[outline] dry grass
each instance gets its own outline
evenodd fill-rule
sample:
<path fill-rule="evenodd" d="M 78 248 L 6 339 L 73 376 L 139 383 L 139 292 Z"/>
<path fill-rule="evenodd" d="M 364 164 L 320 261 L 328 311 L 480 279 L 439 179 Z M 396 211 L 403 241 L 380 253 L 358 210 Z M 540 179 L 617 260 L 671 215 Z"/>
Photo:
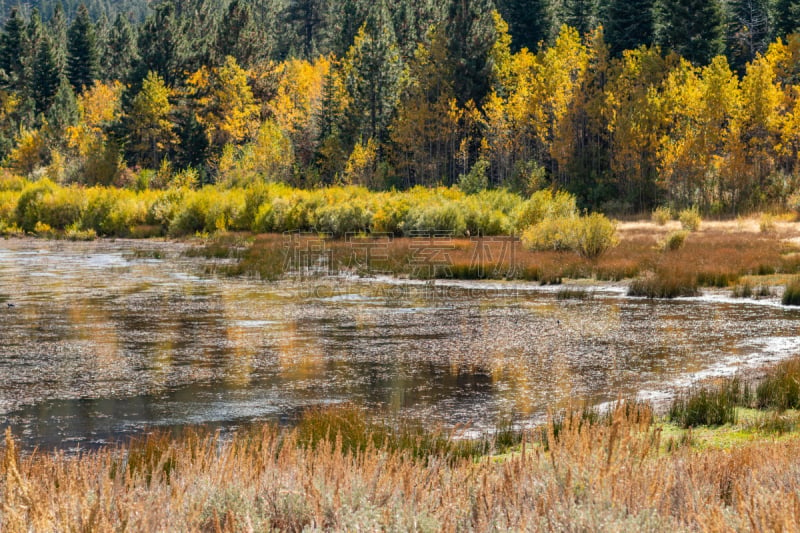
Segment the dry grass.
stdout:
<path fill-rule="evenodd" d="M 676 221 L 662 226 L 649 222 L 622 223 L 619 230 L 620 244 L 596 259 L 588 259 L 571 252 L 527 251 L 518 242 L 512 246 L 502 240 L 448 239 L 437 241 L 438 251 L 433 253 L 418 239 L 396 238 L 373 249 L 373 254 L 383 254 L 383 258 L 368 266 L 364 260 L 364 250 L 342 240 L 327 241 L 326 249 L 330 251 L 332 271 L 347 270 L 363 274 L 379 272 L 420 278 L 497 279 L 513 278 L 552 284 L 567 278 L 592 278 L 604 281 L 657 277 L 668 278 L 674 274 L 683 279 L 691 279 L 699 286 L 730 287 L 744 276 L 764 276 L 778 273 L 795 274 L 800 267 L 800 232 L 790 223 L 778 222 L 776 231 L 766 234 L 759 231 L 758 220 L 705 222 L 702 230 L 688 235 L 680 247 L 674 249 L 664 248 L 665 239 L 679 227 Z M 266 279 L 274 279 L 282 274 L 286 265 L 286 245 L 284 235 L 268 235 L 257 236 L 253 245 L 245 251 L 239 264 L 229 269 L 232 274 L 254 274 Z"/>
<path fill-rule="evenodd" d="M 265 427 L 223 441 L 213 436 L 190 434 L 176 440 L 154 435 L 127 447 L 88 452 L 78 457 L 60 454 L 20 457 L 9 435 L 0 453 L 0 528 L 4 531 L 298 531 L 303 530 L 372 531 L 377 530 L 454 531 L 458 530 L 599 531 L 791 531 L 800 528 L 800 440 L 760 441 L 725 450 L 699 451 L 672 443 L 668 452 L 661 438 L 661 429 L 639 410 L 618 409 L 608 418 L 591 423 L 577 415 L 547 428 L 547 449 L 532 438 L 516 452 L 499 458 L 445 460 L 438 454 L 419 459 L 406 452 L 368 445 L 357 452 L 344 452 L 340 437 L 318 441 L 312 448 L 298 439 L 298 434 Z"/>

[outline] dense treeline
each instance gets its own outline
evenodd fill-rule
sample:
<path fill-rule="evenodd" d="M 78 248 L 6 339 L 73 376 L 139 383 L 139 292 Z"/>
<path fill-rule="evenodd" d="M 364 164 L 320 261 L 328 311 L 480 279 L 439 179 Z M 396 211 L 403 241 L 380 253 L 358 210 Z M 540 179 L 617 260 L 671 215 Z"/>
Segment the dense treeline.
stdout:
<path fill-rule="evenodd" d="M 133 12 L 39 3 L 43 11 L 11 8 L 0 36 L 0 152 L 8 169 L 30 178 L 47 177 L 56 182 L 162 188 L 209 183 L 235 186 L 270 180 L 302 187 L 350 183 L 376 189 L 458 184 L 467 193 L 498 186 L 525 193 L 552 185 L 574 192 L 583 206 L 619 211 L 642 210 L 657 204 L 696 205 L 707 211 L 731 212 L 789 202 L 798 185 L 800 137 L 800 37 L 791 33 L 800 27 L 800 5 L 790 2 L 693 0 L 532 2 L 477 0 L 396 2 L 353 0 L 233 0 L 227 4 L 197 0 L 155 3 L 141 23 Z"/>

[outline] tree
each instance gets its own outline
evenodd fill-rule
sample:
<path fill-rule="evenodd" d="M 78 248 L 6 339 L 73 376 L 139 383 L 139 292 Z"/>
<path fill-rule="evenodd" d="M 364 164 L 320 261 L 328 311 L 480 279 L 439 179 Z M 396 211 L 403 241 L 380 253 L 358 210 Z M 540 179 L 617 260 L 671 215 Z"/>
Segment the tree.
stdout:
<path fill-rule="evenodd" d="M 67 70 L 69 81 L 78 93 L 82 92 L 86 87 L 90 87 L 97 77 L 98 71 L 98 54 L 96 33 L 85 4 L 80 5 L 76 17 L 68 31 L 68 66 Z"/>
<path fill-rule="evenodd" d="M 169 150 L 175 139 L 172 122 L 170 118 L 172 107 L 169 100 L 170 91 L 162 78 L 157 73 L 150 71 L 143 81 L 141 89 L 133 99 L 131 111 L 128 116 L 128 127 L 132 150 L 137 159 L 144 160 L 149 156 L 151 168 L 157 168 L 159 163 L 159 156 Z"/>
<path fill-rule="evenodd" d="M 604 35 L 613 56 L 620 56 L 624 50 L 633 50 L 642 45 L 650 45 L 653 41 L 653 20 L 652 16 L 653 0 L 608 0 L 603 15 Z"/>
<path fill-rule="evenodd" d="M 37 113 L 46 113 L 52 105 L 60 84 L 62 76 L 59 70 L 57 56 L 53 46 L 49 38 L 44 36 L 39 42 L 37 48 L 33 72 L 32 87 L 32 95 L 34 99 Z"/>
<path fill-rule="evenodd" d="M 297 51 L 301 56 L 308 59 L 312 59 L 319 50 L 320 42 L 320 38 L 323 33 L 323 27 L 324 15 L 326 11 L 325 0 L 291 0 L 288 9 L 288 19 L 294 27 L 294 31 L 298 38 Z"/>
<path fill-rule="evenodd" d="M 64 12 L 63 4 L 59 1 L 56 5 L 52 16 L 47 23 L 47 30 L 51 39 L 51 43 L 55 51 L 59 72 L 66 72 L 67 66 L 67 44 L 68 24 L 66 16 Z"/>
<path fill-rule="evenodd" d="M 365 141 L 374 137 L 380 142 L 386 141 L 388 134 L 388 127 L 395 113 L 399 94 L 399 84 L 402 67 L 402 63 L 385 2 L 381 0 L 374 4 L 366 21 L 359 31 L 352 46 L 346 56 L 343 67 L 346 78 L 346 84 L 351 101 L 348 112 L 352 133 L 352 140 L 362 136 Z"/>
<path fill-rule="evenodd" d="M 228 55 L 237 59 L 238 64 L 246 68 L 251 67 L 260 60 L 270 57 L 275 47 L 274 43 L 269 42 L 269 36 L 264 34 L 260 26 L 256 21 L 249 3 L 243 0 L 232 0 L 228 7 L 227 12 L 220 22 L 212 49 L 212 55 L 215 62 L 219 64 L 223 63 Z"/>
<path fill-rule="evenodd" d="M 491 0 L 451 0 L 450 8 L 446 24 L 448 39 L 449 59 L 454 66 L 454 90 L 458 103 L 462 106 L 471 100 L 478 106 L 489 92 L 492 69 L 491 52 L 497 37 L 493 16 L 493 4 Z"/>
<path fill-rule="evenodd" d="M 64 132 L 66 128 L 77 123 L 79 118 L 79 112 L 76 97 L 72 87 L 65 77 L 61 76 L 54 97 L 53 95 L 52 104 L 47 112 L 47 120 L 50 127 L 56 132 Z"/>
<path fill-rule="evenodd" d="M 729 8 L 728 39 L 728 56 L 731 63 L 737 70 L 742 71 L 747 63 L 751 62 L 759 54 L 763 55 L 768 48 L 771 34 L 769 15 L 769 0 L 730 0 L 728 4 Z"/>
<path fill-rule="evenodd" d="M 15 7 L 6 21 L 0 40 L 0 67 L 5 75 L 4 85 L 14 90 L 18 90 L 23 86 L 24 82 L 23 62 L 26 37 L 25 36 L 25 22 L 20 14 L 19 9 Z"/>
<path fill-rule="evenodd" d="M 209 146 L 219 149 L 230 143 L 239 144 L 253 136 L 257 128 L 258 107 L 255 103 L 252 91 L 247 82 L 247 72 L 238 65 L 233 57 L 228 56 L 222 66 L 210 69 L 203 67 L 191 76 L 187 81 L 190 91 L 189 95 L 197 107 L 197 121 L 206 128 Z"/>
<path fill-rule="evenodd" d="M 784 37 L 792 33 L 800 31 L 800 1 L 796 0 L 777 0 L 774 5 L 772 19 L 774 22 L 773 32 L 775 37 Z"/>
<path fill-rule="evenodd" d="M 654 10 L 655 43 L 667 50 L 672 50 L 696 65 L 704 65 L 710 63 L 713 58 L 724 52 L 724 14 L 720 0 L 656 0 Z"/>
<path fill-rule="evenodd" d="M 504 20 L 508 21 L 514 52 L 524 48 L 531 50 L 536 50 L 541 42 L 546 41 L 549 36 L 551 24 L 547 0 L 499 0 L 496 5 Z"/>
<path fill-rule="evenodd" d="M 121 14 L 118 14 L 109 32 L 107 44 L 108 64 L 104 70 L 105 80 L 121 80 L 127 77 L 138 56 L 136 35 L 135 30 L 126 17 Z"/>
<path fill-rule="evenodd" d="M 557 9 L 557 26 L 566 25 L 576 29 L 579 33 L 582 36 L 590 32 L 595 26 L 597 22 L 597 7 L 596 0 L 560 0 Z"/>
<path fill-rule="evenodd" d="M 164 82 L 168 87 L 174 87 L 183 80 L 186 72 L 192 72 L 196 70 L 193 66 L 190 44 L 187 40 L 183 21 L 178 17 L 174 4 L 169 0 L 158 5 L 141 27 L 138 40 L 139 59 L 131 73 L 130 83 L 134 95 L 138 91 L 139 85 L 150 72 L 155 72 Z"/>

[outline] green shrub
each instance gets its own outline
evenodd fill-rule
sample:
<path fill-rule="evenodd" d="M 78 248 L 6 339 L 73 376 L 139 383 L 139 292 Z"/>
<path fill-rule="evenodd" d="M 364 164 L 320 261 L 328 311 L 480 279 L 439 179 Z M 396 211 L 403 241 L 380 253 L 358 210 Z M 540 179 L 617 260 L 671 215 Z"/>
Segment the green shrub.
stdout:
<path fill-rule="evenodd" d="M 146 220 L 147 224 L 156 225 L 162 227 L 162 232 L 166 233 L 179 208 L 183 201 L 185 194 L 189 191 L 182 189 L 172 189 L 167 191 L 155 193 L 155 195 L 149 203 L 146 216 Z"/>
<path fill-rule="evenodd" d="M 736 406 L 742 402 L 742 388 L 738 377 L 715 386 L 704 386 L 676 396 L 671 405 L 669 412 L 669 420 L 685 428 L 700 426 L 714 426 L 728 424 L 735 424 L 737 420 Z"/>
<path fill-rule="evenodd" d="M 129 190 L 97 187 L 87 190 L 87 204 L 82 218 L 81 225 L 84 229 L 94 229 L 99 235 L 114 236 L 129 236 L 133 228 L 138 225 L 144 224 L 147 218 L 148 208 L 142 195 Z"/>
<path fill-rule="evenodd" d="M 670 208 L 661 206 L 653 210 L 651 217 L 652 221 L 660 226 L 666 225 L 672 218 L 672 212 Z"/>
<path fill-rule="evenodd" d="M 800 408 L 800 358 L 795 358 L 781 363 L 769 372 L 759 384 L 756 389 L 756 398 L 757 406 L 762 409 L 771 408 L 782 410 Z"/>
<path fill-rule="evenodd" d="M 42 210 L 41 200 L 45 196 L 55 190 L 57 186 L 49 180 L 45 179 L 30 184 L 25 187 L 21 193 L 17 202 L 15 215 L 16 221 L 23 230 L 27 232 L 33 232 L 36 224 L 41 220 Z"/>
<path fill-rule="evenodd" d="M 663 244 L 663 251 L 676 251 L 682 248 L 689 234 L 689 232 L 685 230 L 680 230 L 678 231 L 670 232 L 666 237 Z"/>
<path fill-rule="evenodd" d="M 679 220 L 683 229 L 693 232 L 698 231 L 701 225 L 702 219 L 697 208 L 696 207 L 682 210 L 679 214 Z"/>
<path fill-rule="evenodd" d="M 412 207 L 407 214 L 404 226 L 404 229 L 407 233 L 412 231 L 423 232 L 449 232 L 457 236 L 464 235 L 467 229 L 465 219 L 459 205 L 456 202 L 444 200 L 437 203 Z"/>
<path fill-rule="evenodd" d="M 370 228 L 372 220 L 372 213 L 357 201 L 345 202 L 336 204 L 326 205 L 317 209 L 315 214 L 316 224 L 316 229 L 321 232 L 331 234 L 336 237 L 342 237 L 349 233 L 365 232 Z"/>
<path fill-rule="evenodd" d="M 785 287 L 784 292 L 782 297 L 782 301 L 783 305 L 796 306 L 800 306 L 800 278 L 793 278 Z"/>
<path fill-rule="evenodd" d="M 479 159 L 472 167 L 468 173 L 459 175 L 459 187 L 465 194 L 475 194 L 488 188 L 488 174 L 490 163 L 484 159 Z"/>

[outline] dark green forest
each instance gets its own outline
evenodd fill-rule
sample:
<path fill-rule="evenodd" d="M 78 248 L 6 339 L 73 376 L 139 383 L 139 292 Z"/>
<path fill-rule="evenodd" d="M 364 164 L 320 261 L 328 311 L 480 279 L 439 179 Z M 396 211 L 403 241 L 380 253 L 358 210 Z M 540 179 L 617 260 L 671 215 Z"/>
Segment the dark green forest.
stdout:
<path fill-rule="evenodd" d="M 658 204 L 695 205 L 706 211 L 733 212 L 792 202 L 798 181 L 800 40 L 800 2 L 755 0 L 530 0 L 371 1 L 359 0 L 209 0 L 88 2 L 42 0 L 25 4 L 2 3 L 4 19 L 0 45 L 0 156 L 7 171 L 31 179 L 44 177 L 63 183 L 150 187 L 278 181 L 302 188 L 351 183 L 377 189 L 460 184 L 467 190 L 502 187 L 526 194 L 551 185 L 574 192 L 582 206 L 618 212 L 640 211 Z"/>

